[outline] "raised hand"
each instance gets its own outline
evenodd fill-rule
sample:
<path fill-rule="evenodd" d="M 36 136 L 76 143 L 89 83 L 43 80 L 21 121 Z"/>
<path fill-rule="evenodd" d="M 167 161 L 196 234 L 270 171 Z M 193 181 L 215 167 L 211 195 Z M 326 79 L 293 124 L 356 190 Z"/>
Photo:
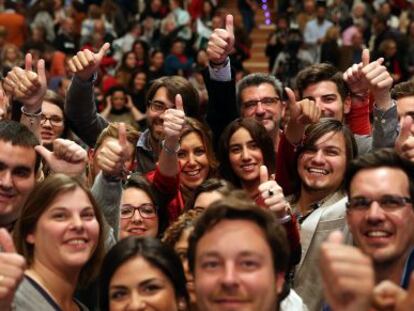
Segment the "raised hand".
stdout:
<path fill-rule="evenodd" d="M 32 60 L 32 56 L 29 52 L 25 57 L 25 69 L 18 67 L 14 67 L 7 75 L 3 82 L 3 87 L 7 95 L 12 96 L 23 103 L 25 111 L 29 113 L 35 113 L 41 109 L 42 101 L 47 89 L 47 82 L 45 70 L 45 63 L 43 59 L 40 59 L 37 63 L 37 73 L 33 71 Z"/>
<path fill-rule="evenodd" d="M 0 121 L 6 119 L 8 115 L 9 104 L 9 100 L 8 96 L 6 96 L 2 88 L 0 86 Z"/>
<path fill-rule="evenodd" d="M 263 199 L 265 204 L 271 211 L 275 213 L 278 218 L 282 218 L 287 215 L 288 210 L 290 207 L 283 193 L 283 189 L 276 183 L 274 176 L 269 177 L 268 171 L 266 166 L 262 165 L 260 168 L 260 184 L 258 188 L 260 194 Z"/>
<path fill-rule="evenodd" d="M 361 57 L 362 62 L 358 64 L 354 64 L 345 71 L 343 75 L 343 78 L 348 85 L 352 93 L 357 94 L 365 93 L 369 91 L 369 80 L 363 79 L 362 68 L 366 67 L 370 62 L 370 53 L 368 49 L 363 49 Z"/>
<path fill-rule="evenodd" d="M 82 80 L 88 81 L 98 69 L 101 62 L 106 53 L 110 47 L 110 43 L 105 43 L 100 49 L 97 54 L 87 49 L 80 51 L 73 57 L 69 60 L 68 65 L 71 71 Z"/>
<path fill-rule="evenodd" d="M 355 246 L 343 245 L 343 236 L 341 232 L 335 231 L 330 234 L 327 240 L 321 245 L 320 254 L 320 267 L 324 290 L 325 297 L 332 310 L 339 311 L 353 311 L 355 310 L 368 311 L 371 304 L 371 297 L 374 286 L 374 272 L 371 259 Z"/>
<path fill-rule="evenodd" d="M 35 150 L 43 157 L 50 168 L 54 173 L 62 173 L 71 176 L 80 176 L 84 172 L 86 164 L 87 156 L 87 152 L 80 146 L 73 141 L 59 138 L 53 141 L 53 152 L 50 151 L 43 146 L 40 145 L 35 147 Z"/>
<path fill-rule="evenodd" d="M 4 228 L 0 228 L 0 301 L 0 310 L 11 310 L 11 306 L 13 301 L 15 292 L 20 283 L 23 278 L 26 266 L 26 262 L 23 256 L 19 255 L 16 251 L 10 234 Z"/>
<path fill-rule="evenodd" d="M 413 119 L 410 115 L 406 115 L 401 118 L 400 123 L 400 132 L 395 144 L 395 148 L 398 153 L 402 156 L 406 158 L 411 161 L 414 161 L 414 138 L 412 129 L 414 129 L 413 125 L 414 123 Z"/>
<path fill-rule="evenodd" d="M 229 54 L 231 53 L 234 47 L 234 43 L 235 39 L 234 35 L 233 16 L 229 14 L 226 17 L 226 22 L 225 29 L 220 28 L 214 29 L 214 30 L 209 39 L 207 50 L 208 57 L 210 62 L 214 64 L 220 64 L 224 63 Z"/>
<path fill-rule="evenodd" d="M 298 123 L 305 125 L 318 122 L 321 116 L 321 107 L 313 100 L 306 98 L 300 101 L 296 101 L 296 97 L 294 93 L 290 88 L 286 87 L 285 90 L 289 98 L 289 102 L 290 118 L 293 119 Z"/>
<path fill-rule="evenodd" d="M 175 98 L 175 108 L 168 109 L 160 116 L 163 121 L 163 127 L 165 142 L 167 144 L 168 149 L 173 150 L 178 143 L 183 127 L 185 123 L 185 115 L 183 107 L 183 103 L 181 95 L 177 94 Z"/>
<path fill-rule="evenodd" d="M 97 155 L 97 159 L 98 165 L 102 170 L 103 174 L 107 176 L 119 177 L 120 178 L 124 176 L 125 170 L 125 163 L 128 159 L 128 145 L 126 128 L 124 123 L 119 123 L 118 128 L 118 140 L 110 139 L 104 141 Z"/>

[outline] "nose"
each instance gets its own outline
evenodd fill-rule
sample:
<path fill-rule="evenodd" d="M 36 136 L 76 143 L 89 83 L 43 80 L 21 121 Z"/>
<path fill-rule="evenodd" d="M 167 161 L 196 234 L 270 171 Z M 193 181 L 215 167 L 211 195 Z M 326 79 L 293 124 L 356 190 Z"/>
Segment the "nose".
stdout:
<path fill-rule="evenodd" d="M 141 310 L 145 310 L 146 306 L 146 302 L 145 301 L 137 292 L 133 291 L 131 295 L 131 299 L 126 310 L 130 311 Z"/>
<path fill-rule="evenodd" d="M 255 112 L 256 115 L 264 115 L 265 113 L 265 111 L 261 102 L 259 101 L 257 104 Z"/>
<path fill-rule="evenodd" d="M 83 229 L 83 221 L 80 216 L 81 215 L 74 215 L 72 218 L 72 225 L 74 229 L 78 231 L 82 231 Z"/>
<path fill-rule="evenodd" d="M 237 288 L 238 282 L 238 278 L 236 268 L 234 264 L 233 263 L 229 263 L 225 265 L 222 278 L 222 283 L 221 281 L 223 288 L 224 288 L 228 290 L 233 290 Z"/>
<path fill-rule="evenodd" d="M 317 163 L 322 163 L 324 162 L 324 158 L 323 151 L 321 150 L 317 150 L 313 156 L 312 158 L 312 162 Z"/>
<path fill-rule="evenodd" d="M 384 211 L 381 207 L 378 202 L 375 201 L 371 203 L 371 205 L 366 214 L 367 222 L 371 224 L 375 224 L 383 221 L 385 216 Z"/>
<path fill-rule="evenodd" d="M 13 186 L 12 174 L 11 171 L 6 169 L 0 173 L 0 186 L 4 189 L 11 189 Z"/>
<path fill-rule="evenodd" d="M 133 213 L 132 219 L 134 223 L 135 222 L 138 223 L 142 221 L 142 218 L 140 214 L 138 209 L 135 209 Z"/>
<path fill-rule="evenodd" d="M 243 146 L 243 149 L 241 154 L 243 162 L 244 161 L 249 161 L 251 157 L 250 154 L 249 150 L 248 150 L 247 146 Z"/>
<path fill-rule="evenodd" d="M 196 165 L 196 162 L 194 153 L 189 153 L 188 160 L 188 165 L 192 165 L 192 166 Z"/>

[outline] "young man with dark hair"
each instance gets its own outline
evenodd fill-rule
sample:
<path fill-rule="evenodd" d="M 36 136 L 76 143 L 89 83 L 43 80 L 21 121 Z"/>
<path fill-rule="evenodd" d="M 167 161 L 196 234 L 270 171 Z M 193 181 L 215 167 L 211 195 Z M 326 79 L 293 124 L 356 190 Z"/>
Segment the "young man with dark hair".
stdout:
<path fill-rule="evenodd" d="M 346 195 L 343 189 L 343 180 L 348 163 L 357 156 L 357 147 L 353 136 L 350 130 L 337 119 L 323 119 L 318 123 L 310 125 L 306 130 L 304 142 L 298 151 L 296 166 L 298 179 L 297 184 L 299 188 L 291 199 L 291 209 L 297 214 L 300 225 L 300 231 L 302 250 L 302 260 L 296 268 L 294 279 L 294 287 L 310 310 L 321 310 L 323 299 L 321 282 L 317 262 L 320 244 L 324 241 L 328 234 L 334 230 L 346 231 L 345 211 Z M 351 238 L 347 236 L 349 243 Z"/>
<path fill-rule="evenodd" d="M 404 289 L 411 287 L 412 292 L 414 284 L 410 278 L 414 269 L 414 211 L 413 207 L 414 189 L 414 183 L 412 179 L 414 175 L 414 167 L 413 163 L 400 156 L 392 149 L 383 149 L 363 156 L 352 162 L 346 175 L 345 185 L 349 198 L 347 205 L 347 222 L 356 247 L 341 245 L 341 238 L 331 236 L 321 249 L 321 269 L 324 280 L 327 300 L 334 310 L 342 310 L 346 305 L 351 310 L 370 310 L 371 295 L 377 296 L 376 303 L 382 303 L 386 297 L 392 310 L 398 302 L 398 297 L 394 297 L 395 289 L 389 290 L 387 296 L 377 297 L 384 287 L 388 289 L 390 284 L 383 283 L 372 293 L 373 283 L 377 284 L 383 281 L 390 281 Z M 372 282 L 366 282 L 372 269 L 374 273 Z M 414 304 L 411 298 L 411 308 L 397 310 L 411 310 Z"/>
<path fill-rule="evenodd" d="M 190 269 L 194 275 L 195 289 L 197 299 L 198 309 L 203 311 L 240 310 L 261 310 L 265 311 L 284 310 L 306 310 L 300 298 L 292 290 L 289 296 L 291 301 L 280 304 L 285 280 L 285 276 L 289 263 L 289 250 L 285 232 L 271 212 L 258 207 L 245 196 L 238 196 L 233 194 L 227 198 L 213 203 L 199 218 L 189 239 L 188 257 Z M 235 241 L 243 241 L 243 243 L 235 243 Z"/>

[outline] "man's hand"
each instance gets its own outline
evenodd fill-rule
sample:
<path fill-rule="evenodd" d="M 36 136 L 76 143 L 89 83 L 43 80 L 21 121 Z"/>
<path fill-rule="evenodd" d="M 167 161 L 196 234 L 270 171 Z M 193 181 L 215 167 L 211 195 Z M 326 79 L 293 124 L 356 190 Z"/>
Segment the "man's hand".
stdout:
<path fill-rule="evenodd" d="M 41 109 L 42 101 L 47 89 L 47 82 L 45 70 L 45 63 L 43 59 L 39 60 L 37 64 L 37 73 L 33 71 L 32 64 L 32 56 L 29 52 L 25 57 L 25 69 L 18 67 L 14 67 L 7 75 L 3 82 L 3 87 L 7 95 L 12 96 L 23 103 L 25 111 L 29 113 L 35 113 Z"/>
<path fill-rule="evenodd" d="M 2 88 L 0 86 L 0 121 L 3 120 L 4 120 L 8 117 L 9 105 L 10 104 L 8 96 L 6 96 Z"/>
<path fill-rule="evenodd" d="M 50 151 L 43 146 L 40 145 L 35 147 L 35 149 L 45 160 L 51 169 L 55 173 L 62 173 L 74 177 L 81 176 L 85 169 L 87 157 L 87 152 L 80 146 L 73 141 L 59 138 L 53 141 L 53 152 Z"/>
<path fill-rule="evenodd" d="M 98 165 L 102 170 L 103 174 L 107 176 L 119 177 L 119 178 L 123 177 L 125 170 L 125 163 L 128 159 L 128 145 L 126 128 L 124 123 L 119 123 L 118 128 L 118 140 L 108 140 L 104 141 L 97 155 L 97 159 Z"/>
<path fill-rule="evenodd" d="M 320 252 L 320 267 L 324 288 L 325 298 L 333 310 L 338 311 L 352 311 L 356 310 L 365 311 L 369 310 L 371 303 L 371 296 L 374 285 L 374 272 L 371 259 L 355 247 L 342 244 L 343 238 L 342 233 L 337 231 L 331 233 L 326 241 L 322 244 Z"/>
<path fill-rule="evenodd" d="M 364 49 L 362 53 L 362 62 L 359 64 L 355 64 L 346 71 L 343 76 L 348 85 L 353 93 L 364 93 L 370 90 L 374 96 L 377 106 L 381 109 L 385 110 L 389 108 L 391 101 L 390 93 L 389 92 L 393 84 L 393 80 L 383 63 L 384 59 L 380 57 L 377 61 L 370 62 L 369 49 Z"/>
<path fill-rule="evenodd" d="M 373 292 L 373 303 L 375 310 L 380 311 L 410 311 L 414 310 L 414 273 L 412 273 L 410 279 L 410 283 L 407 291 L 399 286 L 388 280 L 382 282 L 376 286 Z"/>
<path fill-rule="evenodd" d="M 273 212 L 275 213 L 278 218 L 282 218 L 286 215 L 289 208 L 289 204 L 285 198 L 283 193 L 283 189 L 278 185 L 274 179 L 274 175 L 269 178 L 267 167 L 263 165 L 260 168 L 260 184 L 258 188 L 261 196 L 264 200 L 265 205 Z"/>
<path fill-rule="evenodd" d="M 87 49 L 80 51 L 73 57 L 69 60 L 68 65 L 71 71 L 83 81 L 88 81 L 98 69 L 101 62 L 107 51 L 110 47 L 110 43 L 105 43 L 100 49 L 98 53 L 94 53 Z"/>
<path fill-rule="evenodd" d="M 0 301 L 0 310 L 11 310 L 11 305 L 13 301 L 15 292 L 23 278 L 26 265 L 26 262 L 23 256 L 19 255 L 16 251 L 10 234 L 4 228 L 0 228 Z"/>
<path fill-rule="evenodd" d="M 207 51 L 208 57 L 210 62 L 214 64 L 220 64 L 224 63 L 229 54 L 231 53 L 234 47 L 234 43 L 235 39 L 234 35 L 233 16 L 228 14 L 226 17 L 226 24 L 225 29 L 218 28 L 214 30 L 208 41 Z"/>
<path fill-rule="evenodd" d="M 398 153 L 402 156 L 413 162 L 414 162 L 414 138 L 412 130 L 414 121 L 412 117 L 408 115 L 401 117 L 400 124 L 400 132 L 395 144 L 395 148 Z"/>
<path fill-rule="evenodd" d="M 292 144 L 297 144 L 302 140 L 306 125 L 318 122 L 321 116 L 322 111 L 320 105 L 313 100 L 306 98 L 300 101 L 296 101 L 296 97 L 294 93 L 290 88 L 286 87 L 285 90 L 288 96 L 288 108 L 290 115 L 289 121 L 286 128 L 286 137 L 288 141 Z"/>

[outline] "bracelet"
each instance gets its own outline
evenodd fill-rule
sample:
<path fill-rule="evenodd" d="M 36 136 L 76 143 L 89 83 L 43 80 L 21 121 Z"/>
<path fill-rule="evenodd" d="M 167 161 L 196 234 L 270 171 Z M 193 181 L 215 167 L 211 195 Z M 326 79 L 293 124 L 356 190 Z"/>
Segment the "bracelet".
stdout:
<path fill-rule="evenodd" d="M 33 113 L 26 112 L 24 108 L 24 106 L 21 107 L 21 111 L 27 118 L 28 116 L 29 122 L 30 120 L 30 125 L 33 126 L 35 120 L 33 119 L 38 118 L 42 117 L 41 116 L 42 110 L 41 107 L 37 112 Z"/>
<path fill-rule="evenodd" d="M 219 69 L 223 68 L 227 65 L 229 61 L 229 57 L 227 57 L 223 62 L 219 63 L 215 63 L 211 61 L 209 62 L 211 67 L 214 69 Z"/>
<path fill-rule="evenodd" d="M 174 150 L 171 149 L 167 147 L 166 143 L 165 145 L 165 140 L 166 139 L 162 140 L 161 145 L 163 149 L 164 149 L 167 154 L 172 155 L 176 155 L 178 152 L 180 148 L 180 144 L 178 142 Z"/>
<path fill-rule="evenodd" d="M 281 218 L 277 218 L 279 224 L 284 224 L 290 221 L 291 221 L 292 218 L 290 214 L 289 214 L 285 215 L 285 216 Z"/>

